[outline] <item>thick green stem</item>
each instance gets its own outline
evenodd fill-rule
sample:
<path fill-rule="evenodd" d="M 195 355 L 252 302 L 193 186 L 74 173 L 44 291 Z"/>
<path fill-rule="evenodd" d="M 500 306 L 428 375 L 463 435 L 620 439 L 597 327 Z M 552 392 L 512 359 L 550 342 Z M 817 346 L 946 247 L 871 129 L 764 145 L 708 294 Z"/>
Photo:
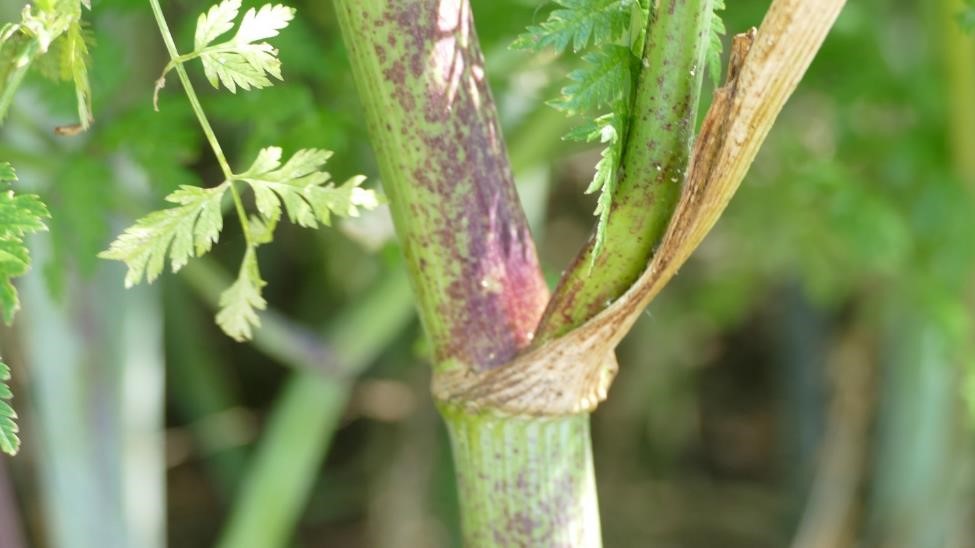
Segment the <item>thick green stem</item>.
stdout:
<path fill-rule="evenodd" d="M 400 242 L 403 246 L 420 316 L 433 347 L 438 371 L 462 371 L 475 375 L 504 366 L 530 343 L 547 298 L 533 243 L 515 191 L 467 0 L 337 0 L 335 5 Z M 599 546 L 599 529 L 586 414 L 546 418 L 473 416 L 458 408 L 444 409 L 455 450 L 466 537 L 470 546 Z"/>
<path fill-rule="evenodd" d="M 691 146 L 713 13 L 713 0 L 661 0 L 651 16 L 622 165 L 621 173 L 606 231 L 605 244 L 593 263 L 595 240 L 591 238 L 561 279 L 538 330 L 536 342 L 552 339 L 567 332 L 595 315 L 626 291 L 645 269 L 649 259 L 661 239 L 673 212 L 684 180 Z"/>
<path fill-rule="evenodd" d="M 465 545 L 473 547 L 495 546 L 568 547 L 593 548 L 601 546 L 600 524 L 590 443 L 590 426 L 588 413 L 552 418 L 530 417 L 500 417 L 474 414 L 444 406 L 441 411 L 448 425 L 459 486 Z"/>
<path fill-rule="evenodd" d="M 423 326 L 432 342 L 437 365 L 487 369 L 507 363 L 531 338 L 548 296 L 525 217 L 517 197 L 472 20 L 470 4 L 465 0 L 338 0 L 335 5 L 397 231 L 406 258 Z"/>

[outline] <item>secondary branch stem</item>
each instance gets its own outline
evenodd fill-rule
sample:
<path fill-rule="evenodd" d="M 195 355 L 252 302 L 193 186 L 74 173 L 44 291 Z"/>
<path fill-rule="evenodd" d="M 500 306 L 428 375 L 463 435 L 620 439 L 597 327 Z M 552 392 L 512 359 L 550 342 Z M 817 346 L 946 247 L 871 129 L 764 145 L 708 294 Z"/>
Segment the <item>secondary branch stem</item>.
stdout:
<path fill-rule="evenodd" d="M 181 57 L 176 46 L 171 32 L 163 14 L 158 0 L 149 0 L 155 19 L 172 62 L 176 63 L 174 68 L 183 87 L 187 97 L 202 129 L 213 151 L 230 190 L 246 242 L 248 247 L 255 247 L 249 228 L 246 215 L 246 211 L 238 191 L 233 183 L 235 178 L 221 146 L 204 111 L 194 88 L 182 63 L 178 61 Z"/>

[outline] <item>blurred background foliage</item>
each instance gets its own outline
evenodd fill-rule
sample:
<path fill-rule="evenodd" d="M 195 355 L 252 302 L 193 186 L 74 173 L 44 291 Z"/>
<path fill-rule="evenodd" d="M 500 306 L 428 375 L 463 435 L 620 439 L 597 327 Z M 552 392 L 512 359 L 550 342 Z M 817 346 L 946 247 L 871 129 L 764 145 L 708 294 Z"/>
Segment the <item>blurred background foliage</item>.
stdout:
<path fill-rule="evenodd" d="M 608 402 L 593 416 L 596 461 L 606 546 L 743 547 L 975 547 L 975 448 L 972 443 L 975 222 L 975 41 L 959 29 L 963 0 L 862 0 L 850 3 L 773 132 L 723 221 L 619 349 L 621 372 Z M 162 196 L 181 184 L 213 184 L 220 173 L 174 80 L 162 94 L 159 114 L 152 111 L 152 86 L 167 59 L 145 1 L 92 0 L 94 124 L 86 135 L 55 137 L 52 127 L 74 121 L 73 91 L 34 76 L 24 85 L 0 135 L 0 158 L 17 166 L 23 185 L 39 192 L 53 213 L 50 233 L 34 238 L 35 269 L 22 283 L 24 307 L 15 326 L 0 333 L 4 359 L 12 366 L 25 448 L 17 458 L 0 460 L 0 547 L 457 546 L 457 510 L 447 441 L 427 392 L 426 351 L 385 219 L 373 214 L 334 231 L 280 227 L 276 245 L 260 250 L 271 310 L 254 344 L 235 344 L 212 325 L 212 306 L 244 244 L 231 223 L 214 255 L 148 288 L 123 291 L 121 269 L 94 258 L 126 222 L 160 206 Z M 570 123 L 547 106 L 573 61 L 512 51 L 507 47 L 526 25 L 541 20 L 552 5 L 535 0 L 473 0 L 476 21 L 514 167 L 547 270 L 553 280 L 590 233 L 594 198 L 583 194 L 598 152 L 560 141 Z M 334 149 L 330 169 L 339 179 L 376 170 L 330 2 L 295 0 L 299 17 L 277 40 L 286 83 L 265 90 L 233 95 L 213 92 L 191 66 L 220 139 L 239 168 L 267 144 Z M 176 0 L 163 5 L 182 47 L 187 47 L 202 3 Z M 724 15 L 731 33 L 758 24 L 769 0 L 736 0 Z M 21 3 L 9 1 L 0 6 L 0 21 L 15 20 Z"/>

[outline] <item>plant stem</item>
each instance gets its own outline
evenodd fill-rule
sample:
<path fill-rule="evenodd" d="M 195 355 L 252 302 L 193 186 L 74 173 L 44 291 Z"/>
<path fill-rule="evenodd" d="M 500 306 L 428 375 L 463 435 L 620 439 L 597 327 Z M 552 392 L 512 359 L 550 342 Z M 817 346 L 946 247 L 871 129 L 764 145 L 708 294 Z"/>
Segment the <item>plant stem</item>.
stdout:
<path fill-rule="evenodd" d="M 156 287 L 123 291 L 120 267 L 105 264 L 86 283 L 73 278 L 73 290 L 63 302 L 54 302 L 39 268 L 23 277 L 24 305 L 23 328 L 24 344 L 31 367 L 38 441 L 40 445 L 38 464 L 46 522 L 46 536 L 54 547 L 83 548 L 98 546 L 135 546 L 153 548 L 165 546 L 165 471 L 163 439 L 163 365 L 162 336 Z M 32 243 L 31 254 L 39 263 L 49 259 L 50 248 L 46 240 L 38 238 Z"/>
<path fill-rule="evenodd" d="M 241 443 L 250 433 L 249 425 L 232 410 L 241 406 L 240 397 L 232 380 L 236 371 L 230 371 L 230 364 L 221 359 L 212 344 L 184 344 L 189 340 L 193 340 L 207 328 L 197 307 L 195 297 L 189 290 L 176 283 L 165 286 L 164 328 L 167 352 L 167 384 L 180 387 L 170 395 L 173 416 L 188 427 L 200 449 L 208 473 L 224 501 L 232 500 L 242 477 L 246 464 L 247 450 Z M 211 294 L 216 295 L 231 282 L 227 282 L 213 290 Z M 218 423 L 214 417 L 223 417 Z"/>
<path fill-rule="evenodd" d="M 410 273 L 422 323 L 433 344 L 436 366 L 483 370 L 503 365 L 529 343 L 548 296 L 530 233 L 515 190 L 494 103 L 484 75 L 483 60 L 476 37 L 468 1 L 340 0 L 335 5 L 395 224 Z"/>
<path fill-rule="evenodd" d="M 442 406 L 441 411 L 447 423 L 457 472 L 465 545 L 473 547 L 502 546 L 565 546 L 594 548 L 602 544 L 590 439 L 589 413 L 554 418 L 538 417 L 495 417 Z"/>
<path fill-rule="evenodd" d="M 673 212 L 684 180 L 692 141 L 713 15 L 713 0 L 662 0 L 651 15 L 622 164 L 619 185 L 615 193 L 604 246 L 600 253 L 593 259 L 595 239 L 591 238 L 562 277 L 537 331 L 536 344 L 555 338 L 582 324 L 624 293 L 645 269 L 649 259 L 662 237 Z"/>
<path fill-rule="evenodd" d="M 247 246 L 252 248 L 256 246 L 252 237 L 244 205 L 237 189 L 234 184 L 235 177 L 221 146 L 205 113 L 193 86 L 182 63 L 177 62 L 174 68 L 183 87 L 192 108 L 217 160 L 225 179 L 224 184 L 228 184 Z M 164 43 L 170 56 L 172 63 L 181 58 L 170 30 L 163 14 L 158 0 L 149 0 L 150 5 Z"/>
<path fill-rule="evenodd" d="M 188 99 L 202 129 L 216 157 L 223 174 L 228 180 L 233 178 L 233 174 L 222 148 L 203 109 L 193 86 L 183 66 L 177 62 L 175 69 Z M 180 55 L 176 46 L 170 30 L 163 14 L 158 0 L 149 0 L 155 19 L 168 52 L 173 61 L 179 59 Z"/>
<path fill-rule="evenodd" d="M 530 343 L 547 296 L 532 241 L 514 187 L 467 0 L 338 0 L 335 5 L 399 238 L 403 246 L 420 316 L 434 351 L 436 371 L 460 371 L 474 375 L 501 369 Z M 561 539 L 575 539 L 588 548 L 599 546 L 599 528 L 586 413 L 551 417 L 512 416 L 500 417 L 469 411 L 479 403 L 463 399 L 441 409 L 451 433 L 464 513 L 464 533 L 472 546 L 504 546 L 509 539 L 533 540 L 509 545 L 555 546 Z M 508 527 L 516 530 L 506 537 L 494 537 Z"/>

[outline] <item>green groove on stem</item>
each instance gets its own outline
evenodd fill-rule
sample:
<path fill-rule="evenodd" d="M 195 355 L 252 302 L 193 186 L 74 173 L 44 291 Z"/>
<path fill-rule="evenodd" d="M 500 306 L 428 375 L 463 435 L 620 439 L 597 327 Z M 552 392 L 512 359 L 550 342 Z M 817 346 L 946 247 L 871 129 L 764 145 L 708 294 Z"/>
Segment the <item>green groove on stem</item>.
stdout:
<path fill-rule="evenodd" d="M 441 412 L 447 424 L 456 466 L 461 505 L 465 545 L 473 547 L 510 546 L 598 548 L 602 544 L 590 439 L 589 414 L 551 418 L 474 415 L 464 411 L 443 406 Z"/>
<path fill-rule="evenodd" d="M 183 87 L 192 108 L 217 160 L 225 179 L 224 184 L 228 185 L 235 207 L 244 237 L 248 248 L 255 248 L 256 244 L 251 234 L 245 207 L 238 191 L 234 184 L 235 176 L 199 100 L 194 88 L 184 67 L 181 63 L 177 63 L 174 68 Z M 159 0 L 149 0 L 153 14 L 168 53 L 172 62 L 180 58 L 179 52 L 160 6 Z"/>
<path fill-rule="evenodd" d="M 661 0 L 651 15 L 620 174 L 602 251 L 593 259 L 595 239 L 591 238 L 562 277 L 537 331 L 535 343 L 555 338 L 582 324 L 624 293 L 643 271 L 661 239 L 676 205 L 686 170 L 692 142 L 713 13 L 713 0 Z"/>

